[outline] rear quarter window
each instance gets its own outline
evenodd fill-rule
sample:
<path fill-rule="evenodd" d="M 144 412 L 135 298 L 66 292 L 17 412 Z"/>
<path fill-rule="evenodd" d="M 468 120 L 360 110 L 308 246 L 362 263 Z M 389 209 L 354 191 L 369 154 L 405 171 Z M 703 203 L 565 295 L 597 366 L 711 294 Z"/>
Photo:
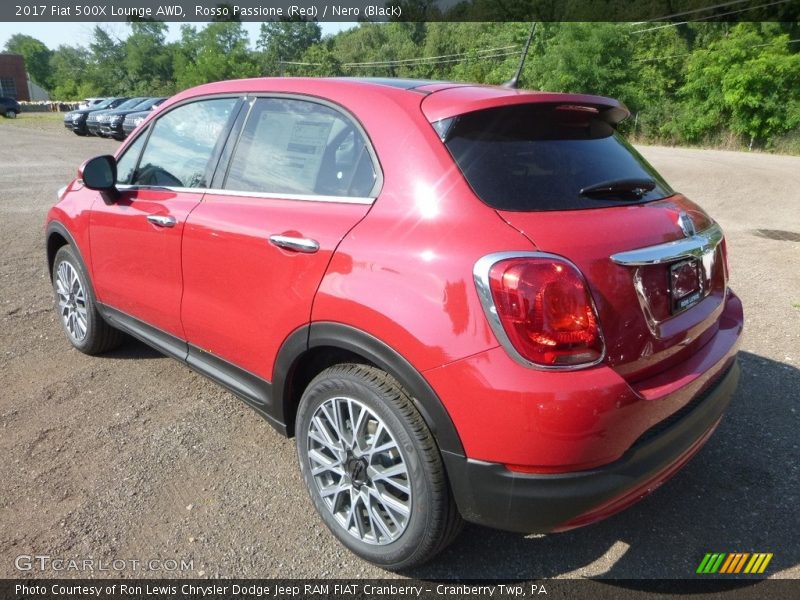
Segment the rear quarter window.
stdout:
<path fill-rule="evenodd" d="M 488 109 L 455 117 L 451 123 L 435 125 L 457 165 L 478 197 L 488 205 L 499 210 L 534 211 L 584 209 L 647 202 L 671 195 L 673 191 L 655 170 L 615 129 L 613 125 L 603 120 L 600 111 L 554 105 L 522 105 Z M 634 198 L 629 194 L 582 195 L 580 190 L 602 182 L 626 180 L 649 179 L 655 184 L 652 189 Z"/>

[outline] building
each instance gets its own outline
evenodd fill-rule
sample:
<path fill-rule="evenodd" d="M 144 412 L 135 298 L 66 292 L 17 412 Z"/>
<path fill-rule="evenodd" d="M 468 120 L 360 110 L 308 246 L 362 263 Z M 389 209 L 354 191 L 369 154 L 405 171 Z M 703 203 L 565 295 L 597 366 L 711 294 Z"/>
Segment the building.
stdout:
<path fill-rule="evenodd" d="M 24 58 L 20 55 L 12 54 L 0 54 L 0 96 L 11 97 L 21 101 L 26 101 L 30 100 L 30 96 L 27 76 Z"/>

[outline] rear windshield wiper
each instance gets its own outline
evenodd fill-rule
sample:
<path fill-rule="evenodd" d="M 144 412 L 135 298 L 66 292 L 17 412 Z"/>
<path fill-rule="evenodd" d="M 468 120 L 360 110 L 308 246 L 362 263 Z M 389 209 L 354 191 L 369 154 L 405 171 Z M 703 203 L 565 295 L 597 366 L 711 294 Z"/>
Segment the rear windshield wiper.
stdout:
<path fill-rule="evenodd" d="M 641 198 L 644 194 L 654 189 L 656 185 L 655 181 L 649 178 L 629 178 L 625 179 L 611 180 L 602 182 L 585 187 L 580 190 L 580 194 L 584 196 L 602 196 L 616 194 L 631 195 L 637 198 Z"/>

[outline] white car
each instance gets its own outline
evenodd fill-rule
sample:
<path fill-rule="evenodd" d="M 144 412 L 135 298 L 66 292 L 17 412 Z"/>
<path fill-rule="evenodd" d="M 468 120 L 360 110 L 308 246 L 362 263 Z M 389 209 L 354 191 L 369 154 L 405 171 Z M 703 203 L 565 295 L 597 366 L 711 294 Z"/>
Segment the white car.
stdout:
<path fill-rule="evenodd" d="M 87 98 L 80 102 L 78 108 L 80 110 L 84 109 L 89 108 L 101 102 L 107 98 L 101 97 L 96 98 Z"/>

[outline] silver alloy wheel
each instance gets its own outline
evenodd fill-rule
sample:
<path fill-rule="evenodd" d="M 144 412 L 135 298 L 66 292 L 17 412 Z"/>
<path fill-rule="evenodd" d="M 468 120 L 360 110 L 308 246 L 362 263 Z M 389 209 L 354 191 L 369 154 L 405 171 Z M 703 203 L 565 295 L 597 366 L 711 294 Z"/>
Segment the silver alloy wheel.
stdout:
<path fill-rule="evenodd" d="M 357 539 L 373 545 L 386 545 L 398 539 L 407 528 L 412 508 L 412 487 L 403 453 L 383 420 L 358 400 L 345 397 L 335 397 L 325 401 L 316 410 L 309 423 L 307 441 L 307 453 L 308 467 L 323 501 L 340 526 Z"/>
<path fill-rule="evenodd" d="M 68 262 L 64 261 L 60 263 L 57 270 L 56 285 L 56 292 L 58 296 L 59 311 L 65 326 L 70 335 L 75 341 L 80 342 L 86 337 L 88 320 L 87 314 L 85 293 L 75 268 Z"/>

